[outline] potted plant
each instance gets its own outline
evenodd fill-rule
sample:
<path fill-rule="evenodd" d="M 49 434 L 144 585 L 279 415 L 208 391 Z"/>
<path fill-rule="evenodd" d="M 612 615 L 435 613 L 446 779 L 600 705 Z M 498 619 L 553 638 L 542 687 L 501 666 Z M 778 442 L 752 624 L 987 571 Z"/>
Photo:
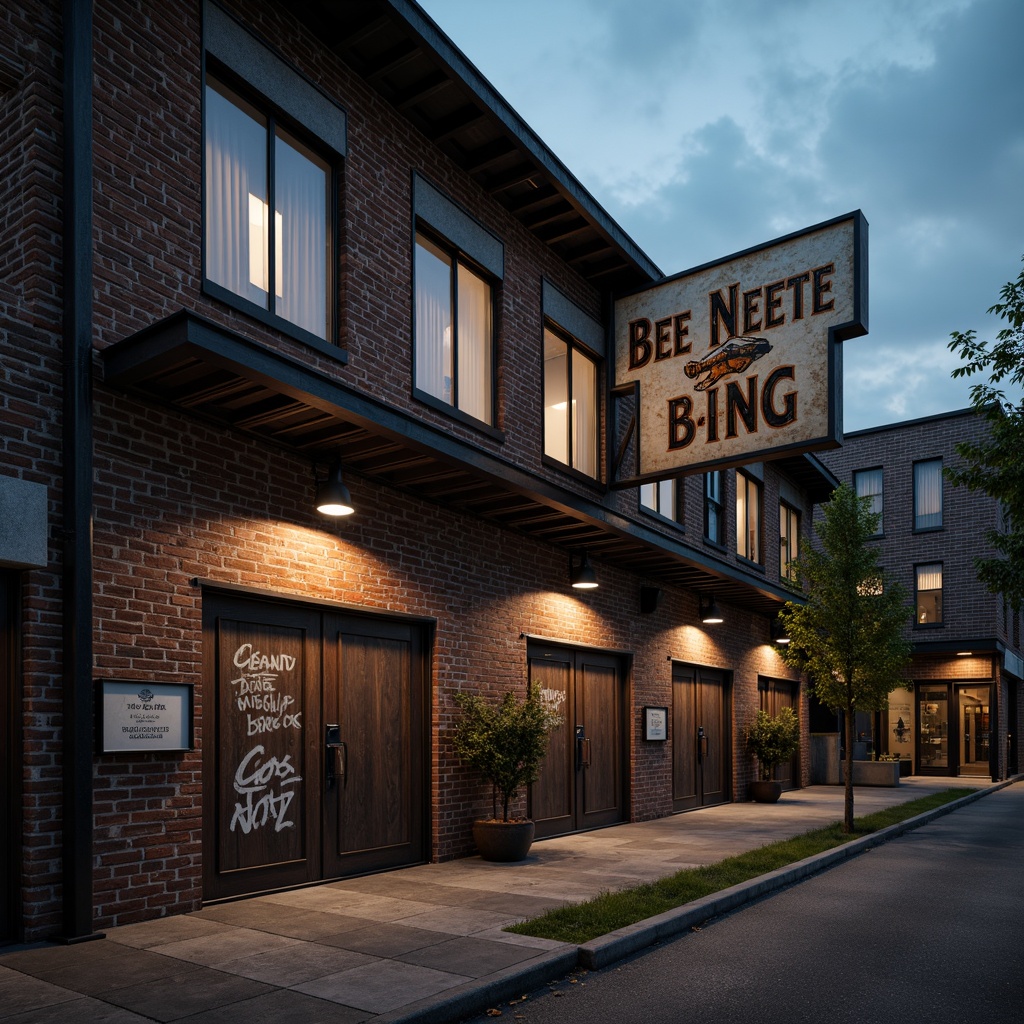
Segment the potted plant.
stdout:
<path fill-rule="evenodd" d="M 547 733 L 561 723 L 561 718 L 547 707 L 541 697 L 539 685 L 533 684 L 523 698 L 509 691 L 498 702 L 473 694 L 457 693 L 454 697 L 462 712 L 454 734 L 455 751 L 464 762 L 492 785 L 492 818 L 474 822 L 473 833 L 478 850 L 485 859 L 504 861 L 523 860 L 526 856 L 534 838 L 534 821 L 510 816 L 510 807 L 519 789 L 535 781 L 547 751 Z"/>
<path fill-rule="evenodd" d="M 784 707 L 774 718 L 762 710 L 758 711 L 756 720 L 746 730 L 747 748 L 757 761 L 759 779 L 751 783 L 751 798 L 758 802 L 776 802 L 781 794 L 781 784 L 773 780 L 774 772 L 778 764 L 791 758 L 799 746 L 799 721 L 792 708 Z"/>

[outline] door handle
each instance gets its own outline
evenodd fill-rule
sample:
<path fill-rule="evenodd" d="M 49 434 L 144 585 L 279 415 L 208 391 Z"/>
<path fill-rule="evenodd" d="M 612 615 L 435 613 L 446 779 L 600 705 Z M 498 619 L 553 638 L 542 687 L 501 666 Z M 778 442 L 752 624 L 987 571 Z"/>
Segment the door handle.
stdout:
<path fill-rule="evenodd" d="M 578 771 L 585 767 L 589 769 L 591 761 L 591 741 L 585 735 L 583 726 L 579 725 L 575 727 L 576 753 L 576 770 Z"/>
<path fill-rule="evenodd" d="M 344 787 L 347 783 L 347 744 L 340 740 L 340 729 L 337 724 L 326 725 L 325 732 L 325 776 L 327 788 L 332 788 L 336 779 L 340 779 Z"/>
<path fill-rule="evenodd" d="M 708 755 L 709 745 L 709 737 L 706 735 L 703 727 L 699 727 L 697 735 L 697 750 L 698 762 L 703 762 Z"/>

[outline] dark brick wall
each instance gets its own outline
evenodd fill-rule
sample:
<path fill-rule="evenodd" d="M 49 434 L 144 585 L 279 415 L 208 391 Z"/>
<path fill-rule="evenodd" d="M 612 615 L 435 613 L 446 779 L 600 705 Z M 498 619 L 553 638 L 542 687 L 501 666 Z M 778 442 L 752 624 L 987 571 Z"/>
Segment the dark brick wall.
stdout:
<path fill-rule="evenodd" d="M 526 681 L 525 634 L 542 635 L 628 655 L 628 817 L 641 820 L 671 812 L 671 747 L 642 741 L 643 705 L 671 705 L 671 659 L 724 669 L 732 677 L 732 796 L 743 800 L 753 772 L 739 735 L 758 709 L 757 677 L 794 678 L 768 645 L 768 620 L 736 606 L 716 631 L 696 626 L 696 594 L 670 591 L 654 615 L 639 615 L 639 577 L 596 563 L 602 587 L 581 598 L 567 588 L 567 553 L 355 476 L 349 482 L 362 514 L 329 527 L 311 512 L 312 467 L 306 459 L 161 408 L 143 405 L 104 386 L 98 372 L 95 397 L 94 650 L 96 677 L 194 683 L 197 750 L 184 755 L 104 755 L 95 757 L 95 875 L 97 928 L 198 907 L 203 858 L 212 852 L 202 833 L 203 682 L 200 579 L 436 620 L 431 663 L 431 857 L 440 860 L 470 851 L 469 821 L 489 807 L 488 794 L 453 760 L 449 740 L 455 689 L 497 692 Z M 546 276 L 590 314 L 600 318 L 606 299 L 572 273 L 289 17 L 286 5 L 233 5 L 347 112 L 350 144 L 342 175 L 342 288 L 339 305 L 347 365 L 292 341 L 201 294 L 201 45 L 198 1 L 170 4 L 96 0 L 95 9 L 94 342 L 99 350 L 184 307 L 291 355 L 576 494 L 599 492 L 541 462 L 541 279 Z M 25 69 L 18 85 L 0 98 L 0 214 L 3 323 L 0 472 L 46 483 L 51 493 L 51 568 L 24 576 L 24 652 L 23 909 L 28 940 L 51 934 L 60 926 L 61 830 L 60 470 L 61 246 L 60 3 L 32 0 L 0 14 L 0 54 Z M 411 395 L 411 174 L 421 172 L 505 242 L 506 266 L 499 316 L 501 442 L 416 402 Z M 778 475 L 765 472 L 765 578 L 778 581 Z M 700 478 L 686 481 L 685 538 L 703 551 Z M 638 511 L 636 491 L 611 495 L 610 508 L 673 535 L 680 529 Z M 726 536 L 734 536 L 734 489 L 729 482 Z M 736 555 L 711 552 L 729 566 Z"/>

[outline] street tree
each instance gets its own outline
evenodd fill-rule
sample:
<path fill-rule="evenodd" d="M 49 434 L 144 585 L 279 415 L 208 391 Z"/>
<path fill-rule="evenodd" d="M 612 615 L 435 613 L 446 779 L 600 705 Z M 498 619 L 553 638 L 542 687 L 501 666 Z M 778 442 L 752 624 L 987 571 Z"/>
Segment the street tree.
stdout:
<path fill-rule="evenodd" d="M 855 713 L 881 711 L 887 706 L 889 693 L 902 684 L 911 651 L 906 629 L 911 616 L 904 588 L 886 578 L 878 563 L 878 549 L 867 542 L 877 531 L 879 516 L 870 511 L 870 499 L 858 498 L 850 484 L 842 484 L 822 507 L 823 518 L 815 524 L 817 543 L 804 540 L 796 565 L 798 582 L 807 597 L 806 603 L 788 602 L 778 615 L 791 640 L 780 652 L 784 661 L 808 675 L 812 693 L 834 713 L 843 712 L 845 755 L 844 832 L 854 829 L 853 758 Z"/>
<path fill-rule="evenodd" d="M 984 441 L 959 443 L 956 450 L 965 461 L 962 466 L 946 468 L 946 476 L 953 483 L 987 495 L 999 501 L 1002 513 L 998 527 L 987 530 L 985 536 L 996 554 L 976 557 L 975 566 L 979 580 L 994 594 L 1002 594 L 1017 611 L 1024 606 L 1024 458 L 1024 398 L 1013 401 L 1002 388 L 1007 384 L 1020 388 L 1024 383 L 1024 269 L 1015 281 L 1008 282 L 1000 291 L 1000 300 L 987 311 L 1005 320 L 1008 326 L 997 331 L 995 344 L 977 340 L 976 331 L 953 332 L 948 348 L 963 359 L 963 364 L 952 371 L 954 379 L 988 373 L 987 381 L 971 385 L 971 404 L 987 419 L 990 430 Z"/>

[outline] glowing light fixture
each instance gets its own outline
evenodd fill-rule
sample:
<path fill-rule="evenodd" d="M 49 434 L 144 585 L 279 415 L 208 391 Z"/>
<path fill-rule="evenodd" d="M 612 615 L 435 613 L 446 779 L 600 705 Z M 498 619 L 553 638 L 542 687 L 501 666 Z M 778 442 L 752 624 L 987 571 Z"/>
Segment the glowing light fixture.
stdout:
<path fill-rule="evenodd" d="M 702 623 L 707 624 L 721 624 L 724 620 L 713 595 L 699 595 L 699 616 Z"/>
<path fill-rule="evenodd" d="M 595 572 L 586 553 L 577 556 L 570 555 L 570 584 L 575 589 L 596 589 L 599 585 Z"/>
<path fill-rule="evenodd" d="M 777 618 L 772 620 L 770 630 L 772 641 L 779 645 L 788 645 L 792 640 L 780 622 Z"/>
<path fill-rule="evenodd" d="M 326 516 L 339 517 L 350 515 L 355 511 L 350 493 L 343 481 L 340 461 L 336 460 L 332 465 L 325 481 L 317 481 L 315 506 L 318 512 Z"/>

